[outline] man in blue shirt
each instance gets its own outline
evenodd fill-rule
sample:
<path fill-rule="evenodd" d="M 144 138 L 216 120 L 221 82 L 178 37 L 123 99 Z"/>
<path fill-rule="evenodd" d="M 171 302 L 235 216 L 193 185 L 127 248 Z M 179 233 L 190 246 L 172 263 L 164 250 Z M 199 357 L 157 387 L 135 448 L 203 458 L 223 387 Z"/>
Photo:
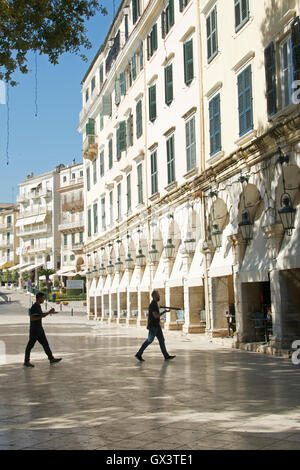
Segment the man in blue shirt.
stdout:
<path fill-rule="evenodd" d="M 24 366 L 29 367 L 34 367 L 34 365 L 30 363 L 30 353 L 36 342 L 37 341 L 42 345 L 47 356 L 51 364 L 61 361 L 61 358 L 54 358 L 48 343 L 44 330 L 42 326 L 42 318 L 43 318 L 50 314 L 55 313 L 54 307 L 45 313 L 42 312 L 41 305 L 45 299 L 45 295 L 41 292 L 36 293 L 36 302 L 32 306 L 29 311 L 30 317 L 30 335 L 28 344 L 25 351 L 25 355 Z"/>
<path fill-rule="evenodd" d="M 169 355 L 167 351 L 165 346 L 165 342 L 160 323 L 160 317 L 170 310 L 165 310 L 160 313 L 158 303 L 160 300 L 160 296 L 158 290 L 153 290 L 152 295 L 153 301 L 150 303 L 149 308 L 148 320 L 147 329 L 149 330 L 149 334 L 147 340 L 143 343 L 141 347 L 135 356 L 139 361 L 144 361 L 142 355 L 144 351 L 153 341 L 156 336 L 158 340 L 161 350 L 161 351 L 165 358 L 165 360 L 169 360 L 177 357 Z"/>

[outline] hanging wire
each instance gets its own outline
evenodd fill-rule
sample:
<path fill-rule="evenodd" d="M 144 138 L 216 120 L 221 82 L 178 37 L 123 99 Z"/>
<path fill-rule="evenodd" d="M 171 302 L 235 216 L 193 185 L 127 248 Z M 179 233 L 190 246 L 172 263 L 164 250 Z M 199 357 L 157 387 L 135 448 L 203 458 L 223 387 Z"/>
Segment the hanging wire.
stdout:
<path fill-rule="evenodd" d="M 7 107 L 7 134 L 6 153 L 6 163 L 8 166 L 9 162 L 9 148 L 10 130 L 10 112 L 9 93 L 9 83 L 7 83 L 7 101 L 6 99 Z"/>
<path fill-rule="evenodd" d="M 38 73 L 37 57 L 37 53 L 35 50 L 35 117 L 37 117 L 38 111 L 38 77 L 37 79 Z"/>

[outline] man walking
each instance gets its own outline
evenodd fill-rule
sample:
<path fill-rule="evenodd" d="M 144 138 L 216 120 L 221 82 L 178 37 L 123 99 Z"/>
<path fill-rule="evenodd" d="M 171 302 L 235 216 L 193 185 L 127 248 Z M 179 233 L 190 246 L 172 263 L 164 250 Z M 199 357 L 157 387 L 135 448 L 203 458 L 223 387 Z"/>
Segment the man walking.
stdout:
<path fill-rule="evenodd" d="M 41 292 L 36 293 L 36 302 L 32 306 L 29 311 L 30 317 L 30 335 L 28 344 L 25 351 L 25 355 L 24 366 L 29 367 L 34 367 L 34 365 L 30 363 L 30 353 L 36 342 L 37 341 L 42 345 L 47 356 L 51 364 L 61 361 L 61 358 L 54 358 L 48 343 L 44 330 L 42 326 L 42 318 L 46 317 L 46 316 L 55 312 L 54 308 L 50 309 L 49 312 L 43 313 L 41 307 L 45 299 L 45 295 Z"/>
<path fill-rule="evenodd" d="M 153 341 L 156 336 L 158 339 L 162 354 L 163 354 L 166 360 L 170 360 L 176 357 L 175 355 L 169 355 L 167 351 L 165 346 L 165 342 L 160 323 L 160 317 L 170 310 L 165 310 L 160 313 L 158 305 L 160 298 L 159 292 L 155 289 L 152 293 L 153 300 L 149 306 L 148 323 L 147 328 L 149 332 L 147 340 L 143 343 L 141 347 L 135 356 L 139 361 L 144 361 L 142 355 L 144 351 Z"/>

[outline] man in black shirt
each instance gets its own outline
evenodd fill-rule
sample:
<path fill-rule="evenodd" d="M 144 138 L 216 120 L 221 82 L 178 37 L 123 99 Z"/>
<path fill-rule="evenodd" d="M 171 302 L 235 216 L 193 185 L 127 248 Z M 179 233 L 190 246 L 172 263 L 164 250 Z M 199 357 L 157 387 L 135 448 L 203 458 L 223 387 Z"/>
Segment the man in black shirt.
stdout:
<path fill-rule="evenodd" d="M 41 308 L 41 304 L 45 301 L 45 295 L 39 291 L 36 295 L 36 303 L 33 304 L 29 311 L 30 317 L 30 335 L 28 344 L 25 351 L 25 355 L 24 366 L 29 367 L 34 367 L 34 365 L 30 363 L 30 353 L 36 342 L 37 341 L 42 345 L 47 356 L 51 364 L 61 361 L 61 358 L 54 358 L 48 343 L 44 330 L 42 326 L 42 318 L 46 317 L 46 316 L 55 312 L 54 308 L 50 309 L 49 312 L 43 313 Z"/>
<path fill-rule="evenodd" d="M 164 337 L 162 331 L 160 324 L 160 317 L 170 310 L 165 310 L 160 313 L 158 305 L 160 298 L 159 292 L 155 290 L 152 293 L 153 301 L 150 303 L 149 308 L 148 322 L 147 329 L 149 330 L 149 334 L 147 340 L 143 343 L 141 347 L 135 356 L 139 361 L 145 361 L 142 357 L 143 352 L 153 341 L 156 336 L 158 340 L 162 353 L 167 361 L 177 356 L 172 356 L 168 354 L 165 345 Z"/>

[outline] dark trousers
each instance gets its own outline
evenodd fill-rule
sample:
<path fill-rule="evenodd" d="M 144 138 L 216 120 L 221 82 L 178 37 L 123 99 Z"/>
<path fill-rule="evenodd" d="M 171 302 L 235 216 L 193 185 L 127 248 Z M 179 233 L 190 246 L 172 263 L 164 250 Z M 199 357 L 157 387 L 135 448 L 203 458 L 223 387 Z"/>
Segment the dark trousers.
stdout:
<path fill-rule="evenodd" d="M 140 349 L 137 354 L 141 356 L 146 348 L 152 343 L 155 337 L 158 339 L 161 351 L 166 359 L 169 355 L 166 350 L 164 337 L 160 326 L 157 328 L 149 328 L 149 332 L 147 340 L 143 343 Z"/>
<path fill-rule="evenodd" d="M 31 325 L 30 328 L 30 334 L 29 341 L 26 348 L 25 353 L 25 361 L 23 362 L 29 362 L 30 360 L 30 353 L 36 342 L 37 340 L 43 347 L 45 352 L 48 357 L 49 360 L 53 359 L 53 355 L 49 346 L 43 327 L 41 326 L 36 327 Z"/>

